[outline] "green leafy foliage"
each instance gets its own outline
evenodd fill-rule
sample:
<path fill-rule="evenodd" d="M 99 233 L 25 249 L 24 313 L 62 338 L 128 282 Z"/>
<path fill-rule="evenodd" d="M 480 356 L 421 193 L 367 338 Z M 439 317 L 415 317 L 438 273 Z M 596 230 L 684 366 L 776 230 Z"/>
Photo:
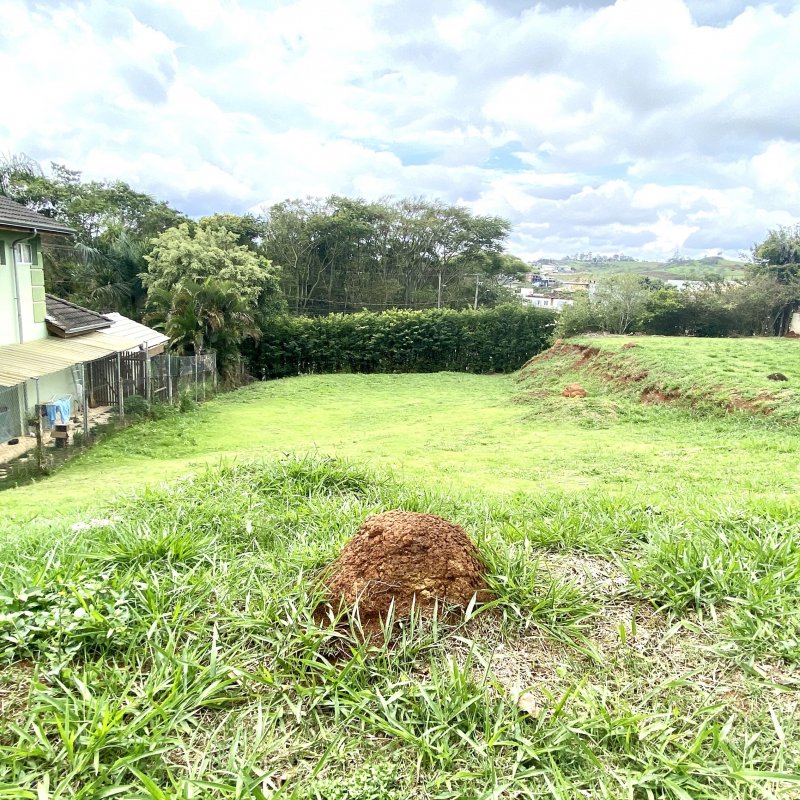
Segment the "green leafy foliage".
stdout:
<path fill-rule="evenodd" d="M 364 312 L 346 315 L 337 314 L 324 317 L 282 317 L 273 319 L 262 329 L 261 336 L 250 355 L 251 368 L 257 376 L 270 378 L 313 372 L 429 372 L 433 371 L 508 372 L 518 368 L 528 359 L 547 347 L 555 317 L 550 312 L 513 306 L 503 306 L 495 309 L 456 311 L 451 310 Z"/>
<path fill-rule="evenodd" d="M 324 199 L 316 198 L 288 200 L 270 207 L 266 220 L 263 247 L 267 256 L 282 267 L 282 286 L 289 309 L 296 313 L 323 314 L 364 309 L 423 308 L 440 305 L 462 308 L 472 304 L 476 275 L 495 287 L 503 265 L 497 258 L 511 226 L 502 218 L 474 215 L 465 208 L 417 198 L 369 203 L 360 199 L 332 196 Z M 482 303 L 491 302 L 497 292 L 489 290 L 479 296 Z M 519 272 L 519 264 L 506 263 L 511 272 Z"/>
<path fill-rule="evenodd" d="M 117 581 L 113 570 L 94 574 L 85 567 L 72 571 L 54 565 L 41 575 L 10 574 L 5 577 L 0 586 L 0 657 L 9 663 L 22 658 L 37 658 L 63 663 L 79 653 L 106 651 L 126 640 L 131 614 L 128 593 Z"/>

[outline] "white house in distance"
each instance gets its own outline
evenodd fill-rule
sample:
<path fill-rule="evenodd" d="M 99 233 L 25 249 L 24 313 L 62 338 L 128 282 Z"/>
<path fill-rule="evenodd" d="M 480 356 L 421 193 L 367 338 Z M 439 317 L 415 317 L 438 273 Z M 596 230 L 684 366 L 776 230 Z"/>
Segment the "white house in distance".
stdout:
<path fill-rule="evenodd" d="M 20 436 L 28 429 L 27 420 L 47 413 L 48 407 L 58 403 L 72 415 L 86 408 L 85 379 L 87 368 L 93 363 L 117 354 L 141 349 L 142 338 L 109 334 L 104 330 L 112 327 L 112 321 L 97 313 L 45 294 L 42 243 L 42 236 L 70 237 L 73 231 L 57 221 L 39 214 L 0 195 L 0 447 L 9 440 Z"/>
<path fill-rule="evenodd" d="M 573 299 L 559 297 L 555 295 L 538 292 L 535 289 L 523 287 L 518 290 L 522 299 L 524 304 L 539 308 L 543 308 L 559 312 L 565 307 L 574 303 Z"/>

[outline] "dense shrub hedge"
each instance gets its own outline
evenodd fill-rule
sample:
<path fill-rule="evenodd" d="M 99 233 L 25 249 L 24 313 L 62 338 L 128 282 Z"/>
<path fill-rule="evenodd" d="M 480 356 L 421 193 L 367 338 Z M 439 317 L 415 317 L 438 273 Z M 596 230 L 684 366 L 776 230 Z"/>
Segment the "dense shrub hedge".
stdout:
<path fill-rule="evenodd" d="M 481 373 L 513 371 L 549 345 L 555 318 L 551 312 L 509 305 L 483 310 L 448 310 L 365 312 L 318 317 L 284 316 L 272 319 L 264 326 L 260 340 L 247 353 L 252 373 L 258 377 L 272 378 L 309 373 L 348 372 L 428 372 L 444 370 Z"/>

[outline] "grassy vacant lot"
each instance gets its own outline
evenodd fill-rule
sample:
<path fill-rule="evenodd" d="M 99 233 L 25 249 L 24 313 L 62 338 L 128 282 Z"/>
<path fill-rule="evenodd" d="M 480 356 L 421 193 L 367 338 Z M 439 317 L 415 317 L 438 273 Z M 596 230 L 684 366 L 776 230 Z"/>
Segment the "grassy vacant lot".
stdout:
<path fill-rule="evenodd" d="M 622 351 L 624 340 L 602 339 L 599 353 L 560 351 L 511 378 L 456 375 L 316 376 L 251 386 L 192 413 L 130 428 L 40 483 L 0 494 L 0 797 L 38 798 L 455 798 L 578 797 L 637 798 L 800 797 L 800 507 L 796 501 L 800 445 L 791 412 L 800 365 L 798 342 L 638 340 L 642 347 Z M 412 620 L 390 644 L 317 627 L 318 575 L 366 515 L 393 507 L 437 513 L 462 524 L 481 548 L 496 600 L 465 620 Z M 791 377 L 766 415 L 761 407 L 730 407 L 723 397 L 758 398 L 763 374 L 777 370 Z M 577 379 L 590 391 L 584 400 L 561 398 L 563 385 Z M 681 390 L 663 403 L 641 403 L 643 391 Z"/>

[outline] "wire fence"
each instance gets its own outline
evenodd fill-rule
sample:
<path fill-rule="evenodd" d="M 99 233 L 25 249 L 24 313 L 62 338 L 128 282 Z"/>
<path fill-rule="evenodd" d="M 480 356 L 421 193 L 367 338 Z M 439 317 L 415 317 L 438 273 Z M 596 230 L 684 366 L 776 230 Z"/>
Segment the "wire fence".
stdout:
<path fill-rule="evenodd" d="M 26 432 L 22 411 L 22 405 L 19 385 L 9 387 L 0 387 L 0 443 L 4 443 L 21 436 Z"/>
<path fill-rule="evenodd" d="M 166 353 L 150 358 L 150 384 L 148 400 L 152 402 L 162 402 L 173 404 L 182 397 L 188 396 L 196 402 L 202 402 L 210 394 L 216 391 L 217 381 L 216 352 L 209 352 L 191 356 L 179 356 Z"/>
<path fill-rule="evenodd" d="M 116 354 L 25 381 L 12 387 L 0 386 L 0 464 L 8 463 L 30 451 L 39 440 L 43 447 L 60 450 L 86 441 L 99 426 L 122 423 L 128 418 L 138 416 L 156 404 L 183 406 L 188 401 L 203 402 L 217 391 L 217 364 L 215 351 L 189 356 L 180 356 L 164 353 L 152 356 L 142 350 Z"/>

